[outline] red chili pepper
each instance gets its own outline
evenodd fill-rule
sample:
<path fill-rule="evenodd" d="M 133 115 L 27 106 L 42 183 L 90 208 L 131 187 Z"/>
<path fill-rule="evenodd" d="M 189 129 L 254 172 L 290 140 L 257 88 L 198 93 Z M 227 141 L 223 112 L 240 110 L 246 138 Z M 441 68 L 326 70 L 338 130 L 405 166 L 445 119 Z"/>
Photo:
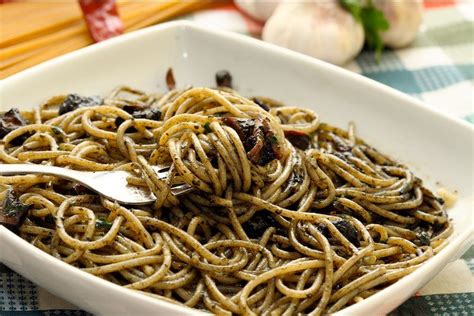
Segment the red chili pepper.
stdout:
<path fill-rule="evenodd" d="M 124 29 L 123 24 L 118 14 L 117 8 L 114 0 L 79 0 L 79 2 L 90 33 L 93 39 L 97 42 L 105 40 L 118 35 L 122 34 Z"/>

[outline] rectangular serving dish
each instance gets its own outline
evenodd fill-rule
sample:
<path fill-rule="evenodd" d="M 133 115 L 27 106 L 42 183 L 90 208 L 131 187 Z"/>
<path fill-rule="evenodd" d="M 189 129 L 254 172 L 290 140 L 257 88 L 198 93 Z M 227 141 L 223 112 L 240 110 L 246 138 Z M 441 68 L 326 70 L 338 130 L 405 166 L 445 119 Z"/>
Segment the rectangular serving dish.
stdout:
<path fill-rule="evenodd" d="M 459 200 L 449 213 L 454 225 L 454 232 L 447 247 L 418 270 L 384 290 L 361 302 L 340 311 L 339 315 L 385 314 L 394 309 L 428 282 L 450 262 L 458 258 L 472 244 L 474 229 L 472 217 L 473 201 L 474 128 L 465 122 L 435 112 L 419 101 L 381 84 L 348 71 L 291 51 L 240 35 L 204 29 L 188 22 L 179 21 L 164 24 L 132 33 L 94 45 L 44 63 L 3 80 L 0 84 L 0 112 L 12 107 L 29 108 L 54 95 L 72 93 L 105 95 L 118 85 L 128 85 L 151 92 L 166 90 L 165 75 L 167 69 L 172 66 L 178 86 L 215 86 L 214 73 L 225 68 L 233 74 L 234 86 L 241 94 L 249 96 L 268 96 L 288 104 L 312 108 L 321 116 L 321 120 L 342 127 L 352 120 L 356 123 L 358 135 L 383 152 L 405 163 L 433 190 L 437 183 L 458 192 Z M 100 279 L 59 261 L 31 245 L 0 225 L 0 260 L 9 267 L 58 296 L 90 312 L 98 314 L 133 314 L 142 315 L 166 313 L 185 315 L 197 314 L 196 310 L 186 308 L 151 298 Z"/>

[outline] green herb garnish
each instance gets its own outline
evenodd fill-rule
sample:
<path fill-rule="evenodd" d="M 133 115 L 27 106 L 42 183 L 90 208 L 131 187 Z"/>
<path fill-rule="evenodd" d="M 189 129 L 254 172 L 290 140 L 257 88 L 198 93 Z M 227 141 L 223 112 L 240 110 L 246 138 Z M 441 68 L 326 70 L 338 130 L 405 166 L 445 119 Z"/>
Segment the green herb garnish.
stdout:
<path fill-rule="evenodd" d="M 340 4 L 348 11 L 351 13 L 356 20 L 356 21 L 361 22 L 361 5 L 360 0 L 340 0 Z"/>
<path fill-rule="evenodd" d="M 207 133 L 211 133 L 212 131 L 212 129 L 210 127 L 210 122 L 206 122 L 204 125 L 205 132 Z"/>
<path fill-rule="evenodd" d="M 278 144 L 278 140 L 276 136 L 274 135 L 269 136 L 268 138 L 270 142 L 270 143 L 274 144 Z"/>
<path fill-rule="evenodd" d="M 9 217 L 19 216 L 24 213 L 27 212 L 30 207 L 30 205 L 28 205 L 21 203 L 17 196 L 14 195 L 14 193 L 10 193 L 12 194 L 8 194 L 4 204 L 2 212 L 4 216 Z"/>
<path fill-rule="evenodd" d="M 96 219 L 96 227 L 99 228 L 106 229 L 110 229 L 112 227 L 112 223 L 102 218 L 98 218 L 100 219 Z"/>
<path fill-rule="evenodd" d="M 356 21 L 362 24 L 364 30 L 366 43 L 368 47 L 375 50 L 375 57 L 379 62 L 384 46 L 380 33 L 389 29 L 389 24 L 382 11 L 376 8 L 373 4 L 372 0 L 363 1 L 359 0 L 339 0 L 341 5 L 352 14 Z"/>
<path fill-rule="evenodd" d="M 425 246 L 429 246 L 431 242 L 430 234 L 424 231 L 422 231 L 416 234 L 418 238 L 420 245 Z"/>
<path fill-rule="evenodd" d="M 22 223 L 25 218 L 30 207 L 30 205 L 23 204 L 20 200 L 18 195 L 11 189 L 9 189 L 6 194 L 4 201 L 0 201 L 0 225 L 15 229 L 19 227 Z"/>

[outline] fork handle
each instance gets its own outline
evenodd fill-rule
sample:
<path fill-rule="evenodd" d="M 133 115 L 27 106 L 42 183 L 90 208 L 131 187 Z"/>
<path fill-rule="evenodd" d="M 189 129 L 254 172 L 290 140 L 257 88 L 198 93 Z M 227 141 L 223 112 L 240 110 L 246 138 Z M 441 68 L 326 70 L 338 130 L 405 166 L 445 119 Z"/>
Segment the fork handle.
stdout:
<path fill-rule="evenodd" d="M 65 179 L 82 182 L 88 181 L 83 172 L 54 166 L 50 166 L 31 164 L 0 164 L 0 175 L 19 175 L 30 174 L 51 175 L 60 177 Z"/>

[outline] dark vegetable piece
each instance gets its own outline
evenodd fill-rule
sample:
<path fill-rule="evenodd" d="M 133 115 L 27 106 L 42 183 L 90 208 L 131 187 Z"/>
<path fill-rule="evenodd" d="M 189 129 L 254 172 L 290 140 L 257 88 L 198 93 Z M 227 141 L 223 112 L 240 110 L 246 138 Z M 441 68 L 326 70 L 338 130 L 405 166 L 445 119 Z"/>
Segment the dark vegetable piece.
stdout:
<path fill-rule="evenodd" d="M 427 225 L 424 223 L 422 223 L 426 225 L 422 225 L 415 227 L 413 231 L 414 231 L 417 237 L 417 238 L 414 242 L 416 245 L 421 246 L 429 246 L 431 242 L 431 238 L 433 237 L 433 229 L 432 225 Z"/>
<path fill-rule="evenodd" d="M 258 164 L 259 165 L 265 165 L 271 161 L 279 158 L 280 156 L 279 155 L 273 148 L 274 145 L 270 142 L 269 143 L 268 138 L 264 141 L 262 149 L 258 151 L 252 151 L 248 154 L 251 161 Z M 257 147 L 253 147 L 257 150 L 259 148 Z"/>
<path fill-rule="evenodd" d="M 79 108 L 80 107 L 87 107 L 92 106 L 99 105 L 103 103 L 103 99 L 102 98 L 98 96 L 86 97 L 81 96 L 77 94 L 69 94 L 60 106 L 59 109 L 59 115 L 63 115 L 64 114 L 75 110 Z"/>
<path fill-rule="evenodd" d="M 0 121 L 0 138 L 4 138 L 7 134 L 20 127 L 27 125 L 27 121 L 23 118 L 17 108 L 13 108 L 8 111 L 1 116 Z M 30 135 L 26 133 L 19 137 L 18 137 L 11 142 L 14 145 L 21 145 Z"/>
<path fill-rule="evenodd" d="M 220 70 L 222 71 L 218 71 L 215 76 L 216 82 L 218 87 L 225 87 L 232 88 L 232 78 L 231 74 L 228 71 L 224 70 Z"/>
<path fill-rule="evenodd" d="M 49 214 L 44 217 L 42 217 L 31 219 L 27 219 L 30 220 L 38 226 L 44 227 L 46 228 L 55 229 L 55 217 L 52 216 L 54 215 Z"/>
<path fill-rule="evenodd" d="M 28 211 L 30 207 L 29 205 L 26 205 L 20 202 L 18 197 L 14 191 L 11 189 L 7 192 L 5 200 L 2 205 L 0 212 L 0 224 L 1 224 L 11 229 L 15 229 L 19 227 L 23 222 L 26 217 Z"/>
<path fill-rule="evenodd" d="M 54 219 L 53 215 L 49 214 L 45 216 L 44 220 L 46 223 L 54 225 L 55 223 L 55 217 Z"/>
<path fill-rule="evenodd" d="M 266 230 L 270 227 L 279 227 L 278 222 L 273 218 L 272 213 L 263 210 L 258 212 L 249 220 L 242 225 L 242 227 L 246 233 L 249 238 L 257 238 L 261 237 Z"/>
<path fill-rule="evenodd" d="M 122 109 L 124 110 L 130 114 L 131 114 L 133 118 L 138 119 L 146 119 L 158 121 L 162 118 L 161 117 L 162 112 L 157 108 L 147 108 L 136 106 L 138 107 L 132 106 L 126 106 Z M 115 126 L 118 128 L 124 121 L 124 119 L 120 117 L 115 118 Z M 136 132 L 136 129 L 134 127 L 130 127 L 127 131 L 132 132 Z"/>
<path fill-rule="evenodd" d="M 255 120 L 255 125 L 252 133 L 248 139 L 248 143 L 253 144 L 249 149 L 248 153 L 248 157 L 252 162 L 263 165 L 266 164 L 266 161 L 262 161 L 261 157 L 261 153 L 264 152 L 265 138 L 263 127 L 261 120 Z"/>
<path fill-rule="evenodd" d="M 256 124 L 251 139 L 258 138 L 256 146 L 249 152 L 250 159 L 255 162 L 256 160 L 259 165 L 264 165 L 273 160 L 281 157 L 280 153 L 280 149 L 278 145 L 278 140 L 275 134 L 271 129 L 270 123 L 267 118 L 263 119 L 259 118 L 256 120 Z M 263 148 L 259 152 L 255 152 L 258 144 L 263 141 Z M 259 129 L 258 133 L 255 131 Z"/>
<path fill-rule="evenodd" d="M 360 242 L 359 240 L 357 231 L 349 221 L 343 219 L 339 219 L 339 220 L 332 221 L 332 223 L 341 233 L 343 235 L 355 246 L 358 247 L 360 246 Z M 325 225 L 321 224 L 316 228 L 327 238 L 332 238 L 331 234 L 329 230 Z"/>
<path fill-rule="evenodd" d="M 160 120 L 161 116 L 161 112 L 159 108 L 152 108 L 151 109 L 149 105 L 144 105 L 136 103 L 132 104 L 129 104 L 124 106 L 122 109 L 133 116 L 133 118 L 141 119 Z M 119 125 L 125 121 L 121 118 L 119 117 L 116 119 L 120 119 Z"/>
<path fill-rule="evenodd" d="M 162 118 L 161 117 L 162 112 L 157 108 L 148 108 L 141 111 L 136 111 L 132 113 L 133 118 L 140 119 L 145 119 L 158 121 Z"/>
<path fill-rule="evenodd" d="M 295 167 L 289 178 L 287 182 L 287 188 L 289 188 L 294 190 L 298 189 L 303 182 L 304 180 L 303 169 L 302 171 L 300 167 L 296 168 Z"/>
<path fill-rule="evenodd" d="M 336 221 L 332 222 L 341 233 L 353 244 L 357 247 L 361 246 L 360 245 L 358 234 L 356 230 L 352 224 L 349 221 L 341 219 Z"/>
<path fill-rule="evenodd" d="M 207 121 L 204 125 L 205 132 L 207 133 L 211 133 L 212 131 L 211 126 L 210 128 L 210 123 L 208 122 Z"/>
<path fill-rule="evenodd" d="M 141 104 L 137 103 L 132 103 L 127 105 L 126 105 L 122 107 L 123 108 L 121 109 L 130 114 L 132 114 L 136 111 L 141 111 L 149 107 L 150 106 L 145 106 Z"/>
<path fill-rule="evenodd" d="M 133 115 L 133 113 L 137 111 L 141 111 L 146 108 L 142 105 L 137 103 L 132 103 L 134 104 L 130 104 L 123 106 L 122 110 L 132 115 Z M 117 128 L 125 121 L 122 117 L 118 116 L 115 120 L 115 124 Z"/>
<path fill-rule="evenodd" d="M 417 235 L 419 242 L 421 246 L 429 246 L 431 241 L 431 239 L 429 233 L 424 231 L 420 231 L 422 232 L 417 233 Z"/>
<path fill-rule="evenodd" d="M 227 125 L 234 129 L 238 133 L 239 137 L 242 141 L 248 157 L 253 163 L 260 165 L 264 165 L 275 159 L 279 159 L 280 157 L 278 141 L 270 126 L 269 120 L 265 118 L 249 119 L 240 119 L 233 117 L 225 117 L 221 120 Z"/>
<path fill-rule="evenodd" d="M 17 108 L 13 108 L 3 114 L 0 120 L 0 137 L 3 137 L 2 138 L 10 132 L 18 128 L 27 124 L 26 120 L 22 117 L 18 109 Z"/>
<path fill-rule="evenodd" d="M 317 227 L 317 228 L 321 234 L 322 234 L 327 238 L 331 238 L 331 234 L 329 230 L 326 225 L 322 224 L 318 224 Z"/>
<path fill-rule="evenodd" d="M 238 134 L 244 145 L 246 151 L 249 151 L 253 146 L 249 141 L 250 136 L 252 135 L 255 124 L 255 120 L 251 119 L 241 119 L 233 117 L 224 117 L 222 119 L 223 123 L 229 126 L 235 130 Z"/>
<path fill-rule="evenodd" d="M 176 84 L 175 79 L 174 77 L 172 68 L 169 68 L 166 74 L 166 80 L 167 86 L 169 90 L 174 90 L 176 88 Z"/>
<path fill-rule="evenodd" d="M 123 33 L 124 29 L 122 21 L 119 16 L 117 8 L 114 0 L 78 0 L 91 36 L 95 42 L 99 42 L 121 34 Z"/>
<path fill-rule="evenodd" d="M 114 122 L 117 129 L 125 120 L 122 118 L 118 116 L 118 118 L 117 116 Z"/>
<path fill-rule="evenodd" d="M 311 139 L 310 138 L 306 133 L 294 130 L 289 130 L 291 131 L 284 131 L 285 137 L 285 138 L 289 140 L 291 144 L 300 149 L 305 150 L 309 147 L 311 143 Z"/>
<path fill-rule="evenodd" d="M 252 100 L 263 109 L 268 112 L 270 110 L 270 106 L 269 106 L 262 100 L 258 98 L 253 98 Z"/>
<path fill-rule="evenodd" d="M 98 218 L 97 220 L 96 218 L 96 225 L 95 223 L 96 228 L 105 229 L 110 229 L 112 227 L 112 223 L 108 221 L 107 220 L 102 218 Z"/>

